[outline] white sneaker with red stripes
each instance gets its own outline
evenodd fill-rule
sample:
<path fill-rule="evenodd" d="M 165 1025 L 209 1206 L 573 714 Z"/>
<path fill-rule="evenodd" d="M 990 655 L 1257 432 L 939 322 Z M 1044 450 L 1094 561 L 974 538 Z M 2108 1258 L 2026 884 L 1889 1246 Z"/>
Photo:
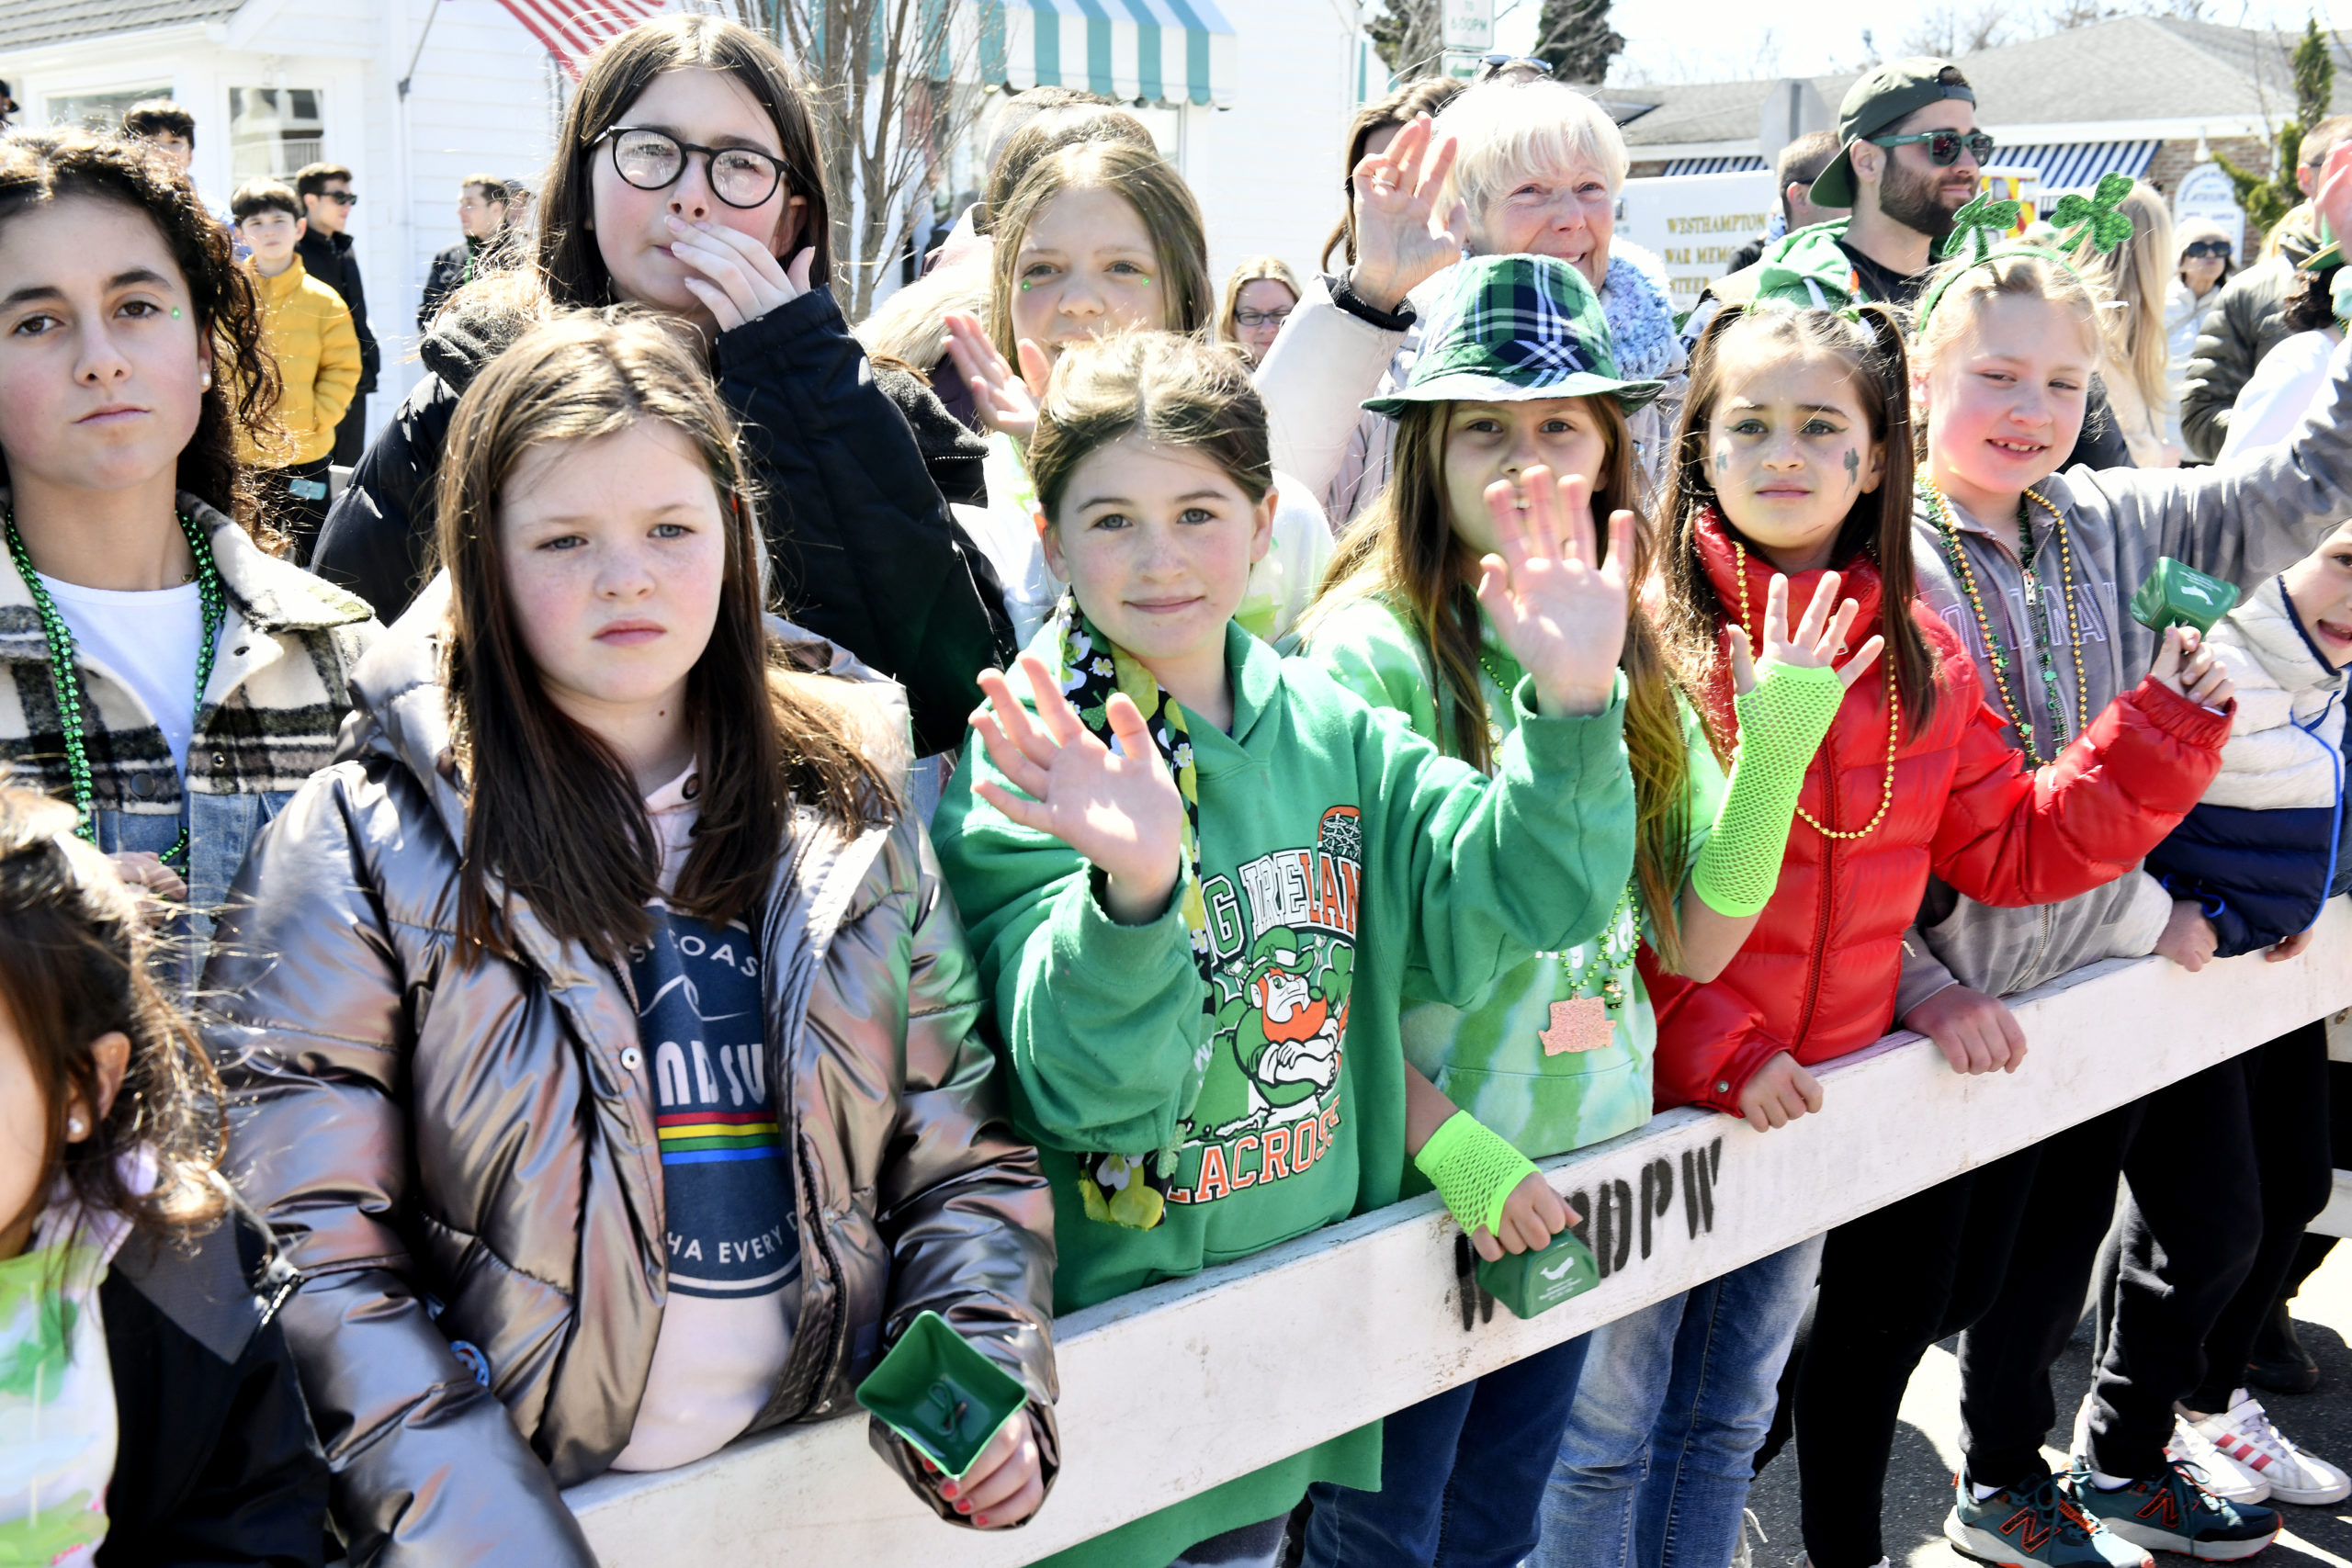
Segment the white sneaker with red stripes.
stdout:
<path fill-rule="evenodd" d="M 2176 1436 L 2193 1432 L 2218 1455 L 2267 1485 L 2269 1501 L 2310 1506 L 2334 1503 L 2352 1495 L 2352 1478 L 2343 1470 L 2305 1452 L 2273 1426 L 2260 1401 L 2242 1388 L 2233 1391 L 2231 1408 L 2190 1422 L 2185 1415 L 2177 1419 Z"/>
<path fill-rule="evenodd" d="M 2271 1497 L 2271 1483 L 2219 1447 L 2187 1415 L 2177 1413 L 2173 1436 L 2165 1447 L 2165 1456 L 2191 1466 L 2211 1493 L 2234 1504 L 2260 1504 Z"/>

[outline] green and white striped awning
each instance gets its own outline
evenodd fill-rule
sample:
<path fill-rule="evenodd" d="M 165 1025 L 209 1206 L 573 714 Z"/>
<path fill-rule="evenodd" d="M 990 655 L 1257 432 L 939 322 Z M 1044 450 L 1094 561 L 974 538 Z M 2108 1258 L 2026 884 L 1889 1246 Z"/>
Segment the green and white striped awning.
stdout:
<path fill-rule="evenodd" d="M 1238 41 L 1232 27 L 1211 0 L 980 0 L 978 61 L 982 80 L 1023 89 L 1036 85 L 1067 85 L 1119 99 L 1231 107 L 1238 67 Z"/>

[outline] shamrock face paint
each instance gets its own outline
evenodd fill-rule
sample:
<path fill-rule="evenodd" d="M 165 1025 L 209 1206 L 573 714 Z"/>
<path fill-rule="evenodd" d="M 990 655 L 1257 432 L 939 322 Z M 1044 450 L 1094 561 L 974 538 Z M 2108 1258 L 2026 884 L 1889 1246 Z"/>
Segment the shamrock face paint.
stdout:
<path fill-rule="evenodd" d="M 1860 386 L 1848 366 L 1832 355 L 1759 344 L 1749 349 L 1733 345 L 1719 372 L 1719 393 L 1707 413 L 1720 510 L 1728 521 L 1779 570 L 1792 574 L 1826 567 L 1858 494 L 1876 491 L 1883 473 L 1883 457 L 1871 435 Z"/>

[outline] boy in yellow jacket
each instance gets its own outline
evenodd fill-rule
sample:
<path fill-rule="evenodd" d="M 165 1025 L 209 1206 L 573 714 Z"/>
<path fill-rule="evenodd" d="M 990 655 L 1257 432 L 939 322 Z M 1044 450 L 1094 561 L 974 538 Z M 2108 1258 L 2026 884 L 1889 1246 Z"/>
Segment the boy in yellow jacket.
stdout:
<path fill-rule="evenodd" d="M 306 229 L 300 200 L 289 187 L 274 180 L 251 181 L 235 191 L 231 205 L 237 238 L 252 251 L 245 263 L 264 310 L 264 344 L 277 365 L 283 386 L 273 415 L 260 425 L 239 428 L 239 458 L 257 469 L 267 515 L 291 536 L 293 559 L 306 568 L 328 505 L 328 472 L 338 423 L 354 395 L 363 369 L 360 345 L 348 309 L 332 288 L 309 276 L 294 248 Z"/>

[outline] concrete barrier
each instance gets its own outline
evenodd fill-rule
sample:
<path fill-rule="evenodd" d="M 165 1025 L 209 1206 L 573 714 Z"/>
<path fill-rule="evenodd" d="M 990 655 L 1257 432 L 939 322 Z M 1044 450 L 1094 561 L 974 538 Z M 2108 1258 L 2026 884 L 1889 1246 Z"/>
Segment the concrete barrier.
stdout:
<path fill-rule="evenodd" d="M 1615 1140 L 1545 1164 L 1550 1180 L 1580 1209 L 1607 1275 L 1595 1290 L 1529 1323 L 1498 1311 L 1467 1329 L 1454 1270 L 1456 1231 L 1433 1197 L 1396 1205 L 1229 1266 L 1087 1309 L 1057 1324 L 1066 1467 L 1055 1494 L 1027 1528 L 1005 1534 L 956 1530 L 924 1510 L 868 1450 L 863 1416 L 765 1434 L 673 1472 L 603 1476 L 567 1494 L 607 1568 L 708 1562 L 835 1568 L 1009 1568 L 1038 1559 L 2006 1154 L 2352 1003 L 2352 912 L 2335 900 L 2308 952 L 2283 964 L 2249 954 L 2190 975 L 2157 958 L 2095 964 L 2013 1002 L 2031 1048 L 2018 1073 L 1963 1078 L 1918 1036 L 1897 1033 L 1824 1071 L 1825 1111 L 1769 1134 L 1721 1115 L 1679 1110 Z"/>

